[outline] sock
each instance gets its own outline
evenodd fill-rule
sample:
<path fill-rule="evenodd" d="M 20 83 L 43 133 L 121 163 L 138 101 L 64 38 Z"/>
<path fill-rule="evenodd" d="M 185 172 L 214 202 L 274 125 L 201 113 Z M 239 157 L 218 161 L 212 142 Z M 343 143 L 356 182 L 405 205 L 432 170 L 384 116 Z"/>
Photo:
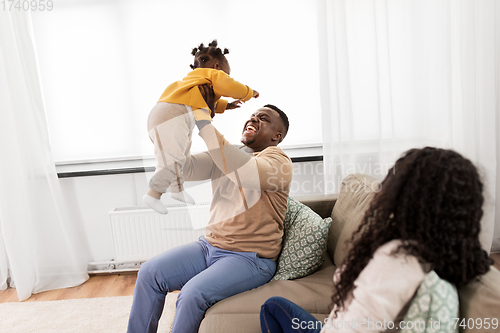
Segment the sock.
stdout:
<path fill-rule="evenodd" d="M 167 214 L 168 212 L 167 208 L 165 206 L 161 201 L 161 200 L 154 198 L 147 194 L 145 194 L 142 199 L 143 199 L 144 203 L 152 209 L 161 214 Z"/>
<path fill-rule="evenodd" d="M 195 204 L 195 202 L 193 198 L 185 191 L 182 191 L 178 192 L 169 192 L 169 195 L 173 198 L 179 201 L 190 204 Z"/>

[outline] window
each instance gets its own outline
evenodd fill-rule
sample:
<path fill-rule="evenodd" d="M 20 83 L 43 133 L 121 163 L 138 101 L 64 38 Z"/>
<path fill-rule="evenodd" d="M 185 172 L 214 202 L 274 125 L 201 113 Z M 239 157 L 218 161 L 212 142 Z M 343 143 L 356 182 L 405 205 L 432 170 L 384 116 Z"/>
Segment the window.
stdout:
<path fill-rule="evenodd" d="M 62 0 L 57 2 L 51 12 L 34 12 L 32 16 L 52 149 L 56 162 L 125 159 L 153 155 L 153 146 L 147 136 L 146 122 L 148 114 L 168 84 L 181 79 L 190 71 L 189 65 L 193 60 L 190 51 L 201 42 L 208 43 L 216 37 L 220 46 L 230 48 L 229 60 L 233 78 L 259 91 L 261 97 L 248 102 L 241 108 L 215 117 L 214 124 L 230 142 L 239 143 L 243 123 L 256 108 L 268 103 L 276 105 L 287 113 L 290 119 L 290 130 L 282 147 L 318 145 L 322 142 L 316 14 L 315 2 L 305 1 L 155 1 L 92 1 Z M 192 151 L 202 151 L 206 147 L 198 136 L 194 134 Z"/>

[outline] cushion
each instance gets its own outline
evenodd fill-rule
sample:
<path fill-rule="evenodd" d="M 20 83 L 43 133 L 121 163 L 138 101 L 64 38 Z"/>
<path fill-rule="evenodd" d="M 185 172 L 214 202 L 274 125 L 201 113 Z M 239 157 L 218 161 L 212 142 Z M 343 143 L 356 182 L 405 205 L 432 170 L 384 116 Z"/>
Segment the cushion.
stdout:
<path fill-rule="evenodd" d="M 343 179 L 338 201 L 337 199 L 331 215 L 333 221 L 330 228 L 327 247 L 332 260 L 336 265 L 340 265 L 349 250 L 349 245 L 345 242 L 350 239 L 354 231 L 357 230 L 363 219 L 365 213 L 374 195 L 379 189 L 380 183 L 370 176 L 362 174 L 352 174 Z"/>
<path fill-rule="evenodd" d="M 323 255 L 326 248 L 326 240 L 331 222 L 331 218 L 323 219 L 311 209 L 289 196 L 288 201 L 288 206 L 284 221 L 284 232 L 282 249 L 278 259 L 276 273 L 271 280 L 283 280 L 294 279 L 306 276 L 318 269 L 324 260 Z"/>
<path fill-rule="evenodd" d="M 454 285 L 440 278 L 434 271 L 430 271 L 424 278 L 411 302 L 403 321 L 404 326 L 401 333 L 424 333 L 428 332 L 439 333 L 449 333 L 458 332 L 458 328 L 455 324 L 459 314 L 459 302 L 457 290 Z"/>
<path fill-rule="evenodd" d="M 460 328 L 465 332 L 491 332 L 500 330 L 500 273 L 495 267 L 491 266 L 489 271 L 476 280 L 463 287 L 459 290 L 460 304 L 460 317 L 465 319 L 464 323 L 470 323 L 471 325 L 464 325 Z M 482 320 L 482 328 L 478 327 Z M 472 325 L 472 320 L 478 321 Z M 489 321 L 489 325 L 485 322 Z"/>

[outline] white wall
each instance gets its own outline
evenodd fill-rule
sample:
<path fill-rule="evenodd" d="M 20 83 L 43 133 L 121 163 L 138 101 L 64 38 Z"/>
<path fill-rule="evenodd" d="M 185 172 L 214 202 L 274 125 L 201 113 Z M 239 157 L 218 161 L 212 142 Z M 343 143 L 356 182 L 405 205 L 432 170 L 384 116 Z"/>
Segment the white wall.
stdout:
<path fill-rule="evenodd" d="M 85 237 L 89 246 L 90 257 L 88 261 L 106 261 L 114 259 L 114 255 L 111 230 L 108 212 L 119 207 L 142 206 L 141 197 L 146 192 L 149 177 L 151 177 L 151 173 L 126 174 L 64 178 L 60 179 L 61 186 L 74 214 L 75 218 L 81 221 L 84 227 Z M 323 162 L 303 162 L 293 164 L 294 172 L 290 195 L 297 196 L 319 194 L 323 194 Z M 211 197 L 210 181 L 204 182 L 186 182 L 186 188 L 197 202 L 209 202 Z M 165 195 L 165 203 L 178 203 Z"/>

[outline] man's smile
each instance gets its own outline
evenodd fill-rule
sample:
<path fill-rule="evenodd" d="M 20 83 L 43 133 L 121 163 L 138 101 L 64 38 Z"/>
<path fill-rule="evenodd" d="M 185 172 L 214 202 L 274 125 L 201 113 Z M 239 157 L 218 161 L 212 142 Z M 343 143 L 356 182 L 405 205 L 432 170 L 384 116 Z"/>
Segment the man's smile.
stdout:
<path fill-rule="evenodd" d="M 250 123 L 245 126 L 244 133 L 256 133 L 258 130 L 257 126 L 252 123 Z"/>

